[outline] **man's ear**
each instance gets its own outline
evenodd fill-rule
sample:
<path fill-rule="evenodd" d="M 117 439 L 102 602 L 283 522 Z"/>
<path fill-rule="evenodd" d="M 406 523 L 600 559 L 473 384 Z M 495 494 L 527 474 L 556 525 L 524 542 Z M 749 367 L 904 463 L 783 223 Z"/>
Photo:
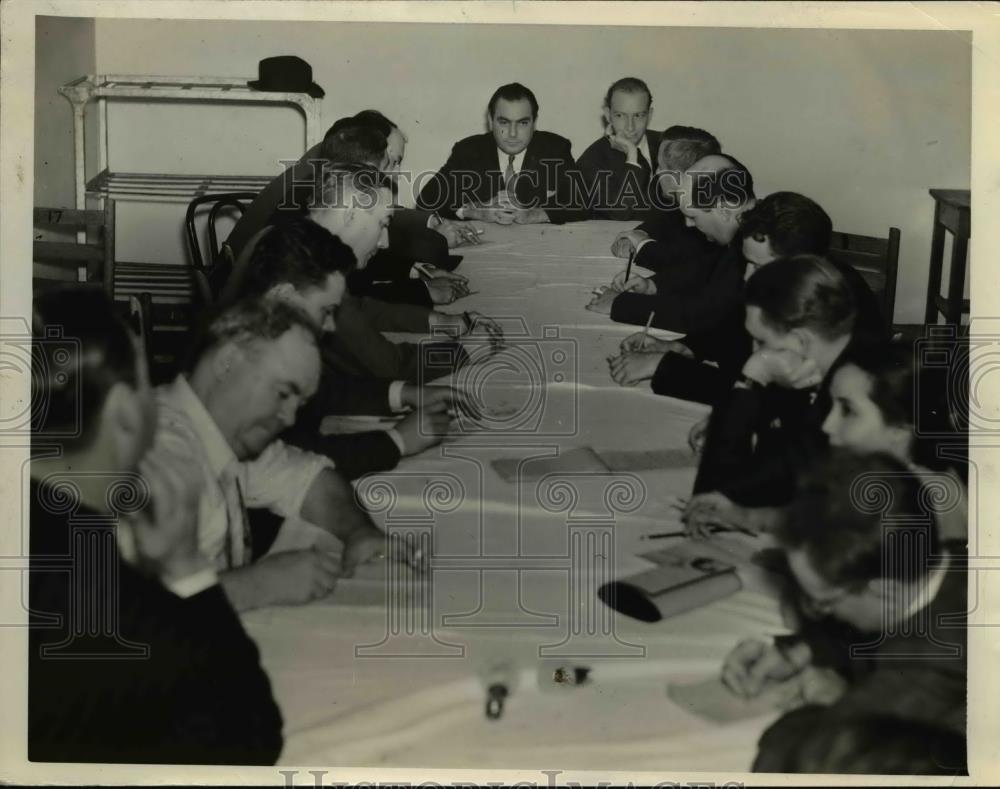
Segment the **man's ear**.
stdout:
<path fill-rule="evenodd" d="M 809 353 L 813 346 L 813 336 L 808 330 L 801 327 L 797 327 L 792 329 L 788 334 L 795 341 L 797 351 L 803 356 L 809 356 Z"/>
<path fill-rule="evenodd" d="M 270 298 L 287 302 L 295 290 L 291 283 L 287 282 L 282 282 L 271 287 L 265 294 L 265 299 Z"/>
<path fill-rule="evenodd" d="M 245 355 L 242 349 L 234 343 L 227 343 L 220 348 L 215 354 L 212 360 L 212 371 L 216 380 L 221 380 L 227 377 L 244 359 Z"/>

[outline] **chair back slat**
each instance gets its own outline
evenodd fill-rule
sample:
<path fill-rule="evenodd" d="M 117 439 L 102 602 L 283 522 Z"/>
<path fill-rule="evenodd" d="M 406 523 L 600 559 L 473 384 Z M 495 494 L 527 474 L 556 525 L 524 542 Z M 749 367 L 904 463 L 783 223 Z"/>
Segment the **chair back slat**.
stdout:
<path fill-rule="evenodd" d="M 881 238 L 841 232 L 833 232 L 831 240 L 831 246 L 827 255 L 834 261 L 851 266 L 861 274 L 878 300 L 887 325 L 892 325 L 894 314 L 896 285 L 898 272 L 898 261 L 900 238 L 899 228 L 890 228 L 887 238 Z"/>

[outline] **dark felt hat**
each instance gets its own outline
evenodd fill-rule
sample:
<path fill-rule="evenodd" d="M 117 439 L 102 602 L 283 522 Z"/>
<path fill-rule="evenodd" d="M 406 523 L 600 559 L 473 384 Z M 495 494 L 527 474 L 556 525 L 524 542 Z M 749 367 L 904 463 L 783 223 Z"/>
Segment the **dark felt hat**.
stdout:
<path fill-rule="evenodd" d="M 259 62 L 258 71 L 258 79 L 247 83 L 251 89 L 263 91 L 288 92 L 304 92 L 315 98 L 323 98 L 326 92 L 313 81 L 312 68 L 307 62 L 296 56 L 285 56 L 268 57 Z"/>

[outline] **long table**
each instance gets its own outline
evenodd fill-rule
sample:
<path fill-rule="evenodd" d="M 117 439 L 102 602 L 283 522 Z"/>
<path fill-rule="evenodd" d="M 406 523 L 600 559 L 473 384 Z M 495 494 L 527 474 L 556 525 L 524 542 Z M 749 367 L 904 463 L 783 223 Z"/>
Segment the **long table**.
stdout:
<path fill-rule="evenodd" d="M 359 479 L 356 493 L 381 529 L 424 546 L 433 556 L 429 576 L 418 579 L 405 565 L 369 565 L 325 599 L 306 606 L 263 609 L 243 617 L 258 644 L 286 722 L 283 764 L 391 767 L 744 771 L 749 768 L 757 738 L 773 714 L 729 725 L 710 724 L 668 699 L 667 682 L 689 682 L 717 675 L 722 658 L 739 639 L 783 630 L 768 579 L 746 560 L 755 547 L 733 537 L 715 538 L 704 550 L 739 565 L 744 589 L 731 597 L 657 623 L 643 623 L 614 613 L 596 597 L 600 584 L 654 566 L 640 554 L 679 541 L 643 539 L 646 534 L 679 529 L 677 499 L 689 494 L 697 462 L 687 446 L 688 431 L 708 410 L 701 406 L 653 395 L 647 387 L 619 388 L 609 377 L 606 360 L 635 329 L 583 309 L 594 287 L 607 282 L 624 264 L 609 254 L 611 239 L 627 224 L 589 222 L 563 226 L 487 227 L 482 246 L 465 249 L 460 271 L 470 277 L 474 293 L 455 306 L 495 317 L 503 323 L 509 347 L 456 375 L 455 383 L 471 391 L 487 408 L 484 420 L 457 424 L 457 435 L 389 472 Z M 559 669 L 589 668 L 585 684 L 555 682 Z M 490 687 L 507 691 L 487 716 Z M 593 464 L 589 449 L 615 464 Z"/>

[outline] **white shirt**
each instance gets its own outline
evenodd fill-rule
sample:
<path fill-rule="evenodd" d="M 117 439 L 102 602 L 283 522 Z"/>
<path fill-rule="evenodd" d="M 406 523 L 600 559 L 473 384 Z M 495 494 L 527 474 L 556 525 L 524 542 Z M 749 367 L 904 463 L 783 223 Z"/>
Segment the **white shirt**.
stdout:
<path fill-rule="evenodd" d="M 656 162 L 650 154 L 650 152 L 647 135 L 644 133 L 640 142 L 637 146 L 638 151 L 645 157 L 647 162 L 648 162 L 652 172 L 656 172 Z M 633 166 L 641 166 L 638 161 Z"/>
<path fill-rule="evenodd" d="M 499 168 L 501 174 L 505 174 L 507 170 L 510 155 L 499 148 L 497 149 Z M 519 174 L 523 164 L 527 148 L 525 148 L 519 153 L 515 155 L 512 164 L 515 175 Z"/>
<path fill-rule="evenodd" d="M 191 457 L 200 467 L 205 482 L 199 505 L 198 528 L 199 546 L 204 556 L 220 570 L 227 569 L 227 548 L 230 538 L 223 474 L 234 465 L 246 507 L 265 507 L 286 518 L 298 516 L 307 493 L 318 473 L 325 468 L 333 468 L 333 463 L 326 457 L 290 446 L 276 439 L 255 459 L 246 462 L 238 460 L 210 414 L 183 376 L 178 376 L 172 383 L 157 388 L 158 420 L 156 443 L 171 447 Z M 234 526 L 235 541 L 239 542 L 247 523 Z M 249 564 L 251 557 L 242 556 L 239 564 Z"/>

